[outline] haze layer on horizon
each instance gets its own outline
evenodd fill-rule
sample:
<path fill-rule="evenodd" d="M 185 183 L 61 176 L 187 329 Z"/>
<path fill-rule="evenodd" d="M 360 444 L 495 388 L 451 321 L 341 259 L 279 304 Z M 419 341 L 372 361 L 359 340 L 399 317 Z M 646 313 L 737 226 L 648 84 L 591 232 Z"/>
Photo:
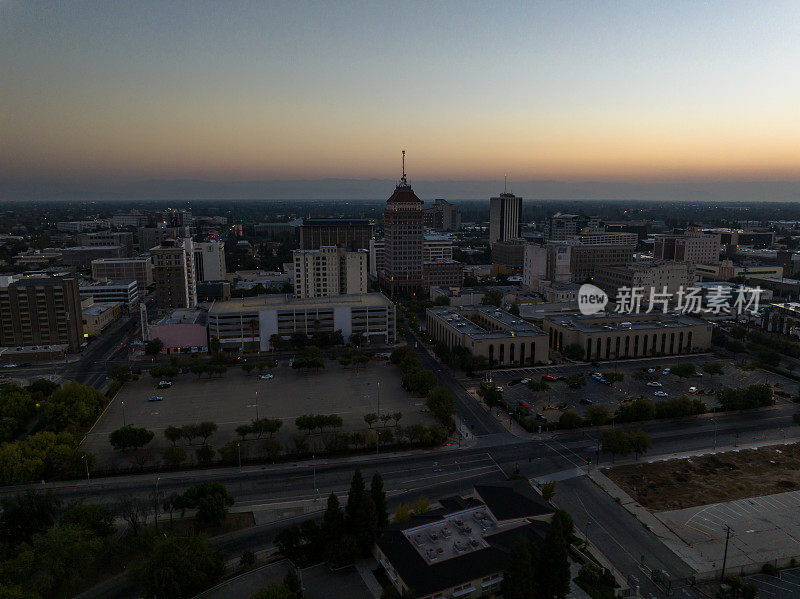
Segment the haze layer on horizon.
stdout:
<path fill-rule="evenodd" d="M 623 2 L 482 3 L 373 2 L 167 3 L 160 2 L 78 3 L 4 2 L 0 19 L 0 59 L 3 87 L 0 121 L 0 181 L 81 184 L 182 178 L 224 181 L 326 178 L 397 179 L 400 169 L 400 148 L 408 149 L 408 172 L 418 180 L 496 181 L 507 171 L 513 181 L 540 180 L 625 182 L 800 181 L 800 174 L 800 5 L 795 2 L 675 2 L 663 3 Z"/>

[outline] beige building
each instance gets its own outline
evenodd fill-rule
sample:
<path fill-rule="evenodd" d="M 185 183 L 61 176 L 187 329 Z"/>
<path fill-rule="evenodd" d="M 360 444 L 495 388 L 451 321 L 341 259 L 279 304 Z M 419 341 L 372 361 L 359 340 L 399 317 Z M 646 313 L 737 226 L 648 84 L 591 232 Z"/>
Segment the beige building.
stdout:
<path fill-rule="evenodd" d="M 638 287 L 644 288 L 645 298 L 649 298 L 651 288 L 657 293 L 662 293 L 666 288 L 666 293 L 675 294 L 680 287 L 689 288 L 695 280 L 694 270 L 688 262 L 660 262 L 658 263 L 635 263 L 624 266 L 612 266 L 600 265 L 596 267 L 592 282 L 613 297 L 621 287 L 633 288 Z"/>
<path fill-rule="evenodd" d="M 554 351 L 563 351 L 567 346 L 576 344 L 583 348 L 585 360 L 609 360 L 650 356 L 678 355 L 701 351 L 709 348 L 711 342 L 712 324 L 685 315 L 673 315 L 653 312 L 649 314 L 601 314 L 589 316 L 570 314 L 560 314 L 546 317 L 543 322 L 547 343 Z"/>
<path fill-rule="evenodd" d="M 193 242 L 189 237 L 179 240 L 167 239 L 160 245 L 152 248 L 153 270 L 157 302 L 159 309 L 194 308 L 197 303 Z"/>
<path fill-rule="evenodd" d="M 224 242 L 216 240 L 213 241 L 194 243 L 194 261 L 196 272 L 196 278 L 197 282 L 219 281 L 224 281 L 226 277 L 226 268 Z"/>
<path fill-rule="evenodd" d="M 0 346 L 10 347 L 56 345 L 66 345 L 69 351 L 74 352 L 80 351 L 83 341 L 81 306 L 77 279 L 68 277 L 34 277 L 0 276 Z"/>
<path fill-rule="evenodd" d="M 367 292 L 367 252 L 362 250 L 350 251 L 334 246 L 325 246 L 315 250 L 294 250 L 293 257 L 294 296 L 298 298 L 310 298 L 334 296 L 350 294 L 362 294 Z"/>
<path fill-rule="evenodd" d="M 96 302 L 90 297 L 81 301 L 82 313 L 83 334 L 84 338 L 96 336 L 102 332 L 105 328 L 117 320 L 122 316 L 122 312 L 123 304 L 119 302 Z"/>
<path fill-rule="evenodd" d="M 460 287 L 463 285 L 464 277 L 463 263 L 450 259 L 440 259 L 423 263 L 423 278 L 425 286 L 429 288 L 433 286 L 446 287 Z"/>
<path fill-rule="evenodd" d="M 271 349 L 271 339 L 274 334 L 286 340 L 295 332 L 311 336 L 316 332 L 329 333 L 341 331 L 345 342 L 354 333 L 364 335 L 370 343 L 393 344 L 396 336 L 395 305 L 381 293 L 366 293 L 368 294 L 300 299 L 287 295 L 274 294 L 214 302 L 208 313 L 208 325 L 209 337 L 219 339 L 224 349 L 255 349 L 265 351 Z"/>
<path fill-rule="evenodd" d="M 133 257 L 131 258 L 106 258 L 93 260 L 91 264 L 93 280 L 125 280 L 136 279 L 139 290 L 142 292 L 153 284 L 153 267 L 151 257 Z"/>
<path fill-rule="evenodd" d="M 724 260 L 716 264 L 699 264 L 695 265 L 695 271 L 699 278 L 704 281 L 728 281 L 732 279 L 741 277 L 745 280 L 756 277 L 775 277 L 779 278 L 783 277 L 783 267 L 779 266 L 765 265 L 736 265 L 730 260 Z"/>
<path fill-rule="evenodd" d="M 693 264 L 702 263 L 714 264 L 719 262 L 721 243 L 721 237 L 719 233 L 704 233 L 699 227 L 691 226 L 687 228 L 686 233 L 681 235 L 673 234 L 655 235 L 654 240 L 653 256 L 655 260 L 672 260 L 689 262 Z"/>
<path fill-rule="evenodd" d="M 548 359 L 547 339 L 543 331 L 519 317 L 494 306 L 429 307 L 426 312 L 426 324 L 428 333 L 437 341 L 444 343 L 449 349 L 459 345 L 469 350 L 472 354 L 485 356 L 492 366 L 504 366 L 546 363 Z"/>

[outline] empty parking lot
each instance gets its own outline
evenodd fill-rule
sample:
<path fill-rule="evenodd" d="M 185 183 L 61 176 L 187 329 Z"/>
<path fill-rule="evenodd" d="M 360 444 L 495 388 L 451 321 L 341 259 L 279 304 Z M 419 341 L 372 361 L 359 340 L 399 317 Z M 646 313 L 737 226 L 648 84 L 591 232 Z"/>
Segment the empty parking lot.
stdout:
<path fill-rule="evenodd" d="M 322 372 L 300 372 L 283 363 L 276 369 L 272 380 L 261 380 L 257 374 L 245 375 L 240 369 L 231 367 L 225 377 L 214 379 L 188 374 L 178 375 L 170 389 L 155 389 L 156 381 L 145 373 L 138 381 L 126 384 L 85 439 L 83 447 L 95 454 L 99 463 L 126 464 L 126 457 L 114 452 L 108 441 L 109 433 L 126 423 L 154 431 L 155 436 L 150 445 L 156 453 L 170 445 L 162 433 L 166 427 L 212 421 L 220 427 L 209 442 L 217 448 L 237 437 L 235 430 L 237 426 L 248 423 L 257 417 L 280 418 L 284 424 L 275 438 L 284 446 L 292 446 L 294 436 L 305 436 L 294 424 L 296 417 L 305 414 L 339 414 L 343 420 L 344 432 L 367 429 L 362 416 L 370 412 L 390 413 L 402 412 L 401 427 L 417 423 L 429 425 L 435 422 L 424 406 L 424 399 L 412 396 L 401 387 L 401 376 L 397 369 L 382 362 L 373 362 L 357 372 L 344 369 L 330 360 Z M 164 401 L 147 402 L 151 395 L 163 395 Z"/>

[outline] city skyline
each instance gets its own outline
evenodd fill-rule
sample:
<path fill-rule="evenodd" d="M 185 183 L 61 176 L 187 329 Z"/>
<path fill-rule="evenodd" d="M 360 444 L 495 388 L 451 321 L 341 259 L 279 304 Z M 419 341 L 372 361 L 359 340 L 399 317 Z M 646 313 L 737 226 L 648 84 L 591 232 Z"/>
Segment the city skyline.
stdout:
<path fill-rule="evenodd" d="M 234 8 L 200 2 L 187 6 L 152 4 L 63 5 L 7 2 L 0 26 L 0 54 L 4 68 L 4 116 L 0 123 L 0 142 L 6 150 L 0 165 L 0 181 L 10 184 L 46 182 L 68 186 L 178 179 L 224 181 L 399 178 L 399 148 L 407 148 L 411 181 L 500 181 L 507 171 L 511 182 L 548 181 L 639 184 L 800 181 L 798 98 L 800 80 L 784 66 L 800 53 L 798 7 L 789 2 L 667 5 L 556 3 L 486 5 L 465 3 L 458 12 L 445 4 L 237 4 Z"/>

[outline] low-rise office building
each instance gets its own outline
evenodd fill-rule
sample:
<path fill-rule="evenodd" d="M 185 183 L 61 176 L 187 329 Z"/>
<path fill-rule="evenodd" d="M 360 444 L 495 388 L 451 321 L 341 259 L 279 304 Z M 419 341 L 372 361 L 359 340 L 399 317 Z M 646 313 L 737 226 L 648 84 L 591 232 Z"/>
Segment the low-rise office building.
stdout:
<path fill-rule="evenodd" d="M 426 286 L 453 287 L 461 287 L 463 284 L 464 276 L 463 263 L 450 259 L 440 259 L 423 263 L 423 280 Z"/>
<path fill-rule="evenodd" d="M 107 281 L 95 281 L 88 283 L 82 283 L 79 287 L 79 292 L 82 300 L 88 298 L 92 298 L 96 303 L 107 302 L 117 302 L 129 308 L 136 305 L 139 301 L 139 294 L 137 280 L 109 280 Z"/>
<path fill-rule="evenodd" d="M 153 285 L 153 266 L 151 258 L 148 255 L 143 257 L 119 258 L 109 258 L 93 260 L 91 264 L 92 270 L 92 278 L 95 280 L 124 280 L 135 279 L 137 283 L 138 289 L 142 292 L 147 288 Z"/>
<path fill-rule="evenodd" d="M 362 334 L 370 343 L 383 344 L 393 344 L 396 337 L 396 317 L 394 304 L 380 292 L 367 294 L 301 299 L 289 295 L 277 294 L 233 299 L 223 302 L 215 302 L 210 309 L 208 315 L 209 338 L 218 338 L 224 349 L 270 350 L 273 334 L 287 340 L 295 333 L 305 334 L 341 332 L 345 342 L 352 334 Z"/>
<path fill-rule="evenodd" d="M 599 314 L 590 316 L 574 314 L 555 315 L 544 318 L 543 324 L 549 348 L 561 352 L 569 345 L 579 345 L 584 351 L 584 360 L 606 360 L 667 355 L 681 355 L 708 349 L 711 342 L 712 324 L 688 316 L 657 313 L 644 314 Z"/>
<path fill-rule="evenodd" d="M 506 366 L 544 363 L 548 360 L 547 337 L 543 331 L 519 317 L 494 306 L 472 306 L 428 308 L 426 312 L 426 330 L 435 340 L 443 343 L 449 348 L 460 346 L 469 350 L 473 355 L 486 357 L 490 365 Z"/>
<path fill-rule="evenodd" d="M 694 271 L 688 262 L 660 262 L 656 263 L 634 263 L 624 266 L 614 266 L 598 265 L 592 278 L 593 283 L 614 297 L 619 289 L 625 287 L 630 288 L 639 287 L 644 288 L 646 297 L 648 297 L 651 289 L 660 294 L 666 289 L 666 293 L 674 294 L 681 288 L 685 289 L 691 286 L 695 279 Z"/>
<path fill-rule="evenodd" d="M 730 260 L 724 260 L 718 264 L 699 264 L 695 265 L 695 272 L 701 280 L 713 280 L 726 281 L 740 277 L 744 280 L 749 280 L 753 278 L 768 277 L 780 278 L 783 277 L 783 268 L 780 266 L 764 265 L 736 265 Z"/>
<path fill-rule="evenodd" d="M 94 260 L 102 258 L 120 258 L 125 257 L 125 251 L 123 247 L 118 245 L 111 245 L 107 246 L 82 246 L 70 247 L 61 249 L 61 262 L 66 265 L 84 268 L 88 268 Z"/>
<path fill-rule="evenodd" d="M 90 297 L 81 301 L 82 314 L 83 334 L 84 338 L 97 336 L 106 328 L 121 317 L 123 304 L 119 302 L 96 302 Z"/>
<path fill-rule="evenodd" d="M 472 495 L 465 497 L 456 496 L 440 499 L 434 509 L 414 516 L 407 522 L 391 525 L 376 542 L 374 556 L 397 591 L 402 594 L 412 589 L 419 599 L 434 599 L 454 597 L 483 597 L 499 593 L 511 547 L 516 537 L 525 536 L 538 545 L 544 537 L 555 510 L 532 489 L 528 481 L 511 481 L 475 486 Z"/>

